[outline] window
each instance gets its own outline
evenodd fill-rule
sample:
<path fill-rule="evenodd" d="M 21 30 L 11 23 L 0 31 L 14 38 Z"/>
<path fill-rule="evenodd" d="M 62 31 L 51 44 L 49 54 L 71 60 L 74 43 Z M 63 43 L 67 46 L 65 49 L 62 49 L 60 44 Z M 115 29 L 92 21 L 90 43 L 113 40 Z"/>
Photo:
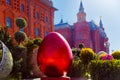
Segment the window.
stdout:
<path fill-rule="evenodd" d="M 6 26 L 8 27 L 12 27 L 12 23 L 11 18 L 7 17 L 6 20 Z"/>
<path fill-rule="evenodd" d="M 35 30 L 36 36 L 40 36 L 39 35 L 40 31 L 39 33 L 39 28 L 36 28 Z"/>
<path fill-rule="evenodd" d="M 9 5 L 11 4 L 11 0 L 6 0 L 6 4 Z"/>
<path fill-rule="evenodd" d="M 48 17 L 45 17 L 45 22 L 48 22 Z"/>
<path fill-rule="evenodd" d="M 39 14 L 40 13 L 36 12 L 35 16 L 38 20 L 39 16 Z"/>
<path fill-rule="evenodd" d="M 21 3 L 20 10 L 24 12 L 24 5 L 22 4 Z"/>

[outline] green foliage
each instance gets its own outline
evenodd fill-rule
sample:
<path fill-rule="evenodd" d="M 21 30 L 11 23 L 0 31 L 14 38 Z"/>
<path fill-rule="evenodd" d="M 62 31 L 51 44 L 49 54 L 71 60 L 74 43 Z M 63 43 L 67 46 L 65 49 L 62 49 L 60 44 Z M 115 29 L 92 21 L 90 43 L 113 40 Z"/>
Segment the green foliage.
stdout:
<path fill-rule="evenodd" d="M 38 38 L 34 39 L 34 44 L 38 45 L 39 46 L 42 41 L 42 39 L 41 38 Z"/>
<path fill-rule="evenodd" d="M 16 33 L 15 31 L 14 37 L 15 39 L 18 43 L 19 44 L 25 40 L 26 38 L 26 34 L 25 33 L 21 31 L 17 31 Z"/>
<path fill-rule="evenodd" d="M 16 25 L 20 28 L 18 29 L 24 28 L 25 28 L 25 27 L 27 24 L 25 19 L 23 18 L 17 18 L 16 21 Z"/>
<path fill-rule="evenodd" d="M 38 46 L 39 45 L 34 44 L 34 40 L 28 40 L 26 44 L 26 46 L 29 52 L 34 51 L 32 50 Z"/>
<path fill-rule="evenodd" d="M 74 54 L 78 52 L 78 49 L 76 48 L 72 48 L 72 53 Z"/>
<path fill-rule="evenodd" d="M 81 49 L 85 47 L 83 43 L 82 43 L 80 44 L 79 45 L 80 50 Z"/>
<path fill-rule="evenodd" d="M 82 50 L 80 52 L 80 58 L 82 62 L 84 65 L 88 65 L 90 61 L 96 59 L 96 55 L 92 49 L 88 48 L 82 48 Z"/>
<path fill-rule="evenodd" d="M 93 60 L 92 62 L 91 60 L 90 69 L 91 79 L 94 80 L 120 80 L 120 75 L 119 77 L 120 71 L 120 61 L 118 60 Z"/>
<path fill-rule="evenodd" d="M 12 52 L 14 67 L 13 65 L 13 69 L 11 75 L 11 76 L 18 79 L 18 75 L 20 78 L 20 75 L 18 74 L 24 75 L 26 70 L 26 54 L 27 50 L 26 47 L 19 45 L 17 46 L 15 46 L 12 51 L 11 54 Z"/>
<path fill-rule="evenodd" d="M 83 65 L 80 60 L 74 60 L 72 64 L 69 72 L 68 71 L 68 76 L 73 77 L 84 77 L 85 73 L 85 70 Z"/>
<path fill-rule="evenodd" d="M 2 27 L 0 27 L 0 40 L 3 40 L 4 36 L 4 33 Z"/>
<path fill-rule="evenodd" d="M 78 58 L 79 60 L 80 56 L 79 57 L 80 50 L 77 48 L 72 48 L 72 52 L 75 60 L 75 58 Z"/>
<path fill-rule="evenodd" d="M 12 44 L 13 38 L 9 35 L 7 27 L 0 27 L 0 40 L 4 42 L 5 44 L 10 50 L 12 54 L 13 58 L 13 68 L 11 74 L 6 78 L 2 80 L 21 80 L 23 78 L 30 78 L 31 71 L 33 68 L 33 67 L 30 61 L 31 61 L 33 54 L 33 50 L 36 48 L 38 48 L 42 40 L 43 39 L 39 38 L 32 40 L 29 39 L 29 40 L 25 42 L 24 40 L 26 39 L 26 34 L 24 32 L 18 31 L 14 34 L 14 37 L 15 39 L 18 43 L 19 44 L 23 42 L 24 41 L 26 45 L 23 46 L 22 44 L 17 46 L 15 46 Z M 2 58 L 2 51 L 0 47 L 0 62 Z"/>
<path fill-rule="evenodd" d="M 0 27 L 0 40 L 5 43 L 5 46 L 6 44 L 9 48 L 9 45 L 7 44 L 11 44 L 11 40 L 12 42 L 11 37 L 8 32 L 8 28 L 6 27 Z"/>
<path fill-rule="evenodd" d="M 112 57 L 113 55 L 114 59 L 120 59 L 120 50 L 115 50 L 117 51 L 112 52 Z"/>

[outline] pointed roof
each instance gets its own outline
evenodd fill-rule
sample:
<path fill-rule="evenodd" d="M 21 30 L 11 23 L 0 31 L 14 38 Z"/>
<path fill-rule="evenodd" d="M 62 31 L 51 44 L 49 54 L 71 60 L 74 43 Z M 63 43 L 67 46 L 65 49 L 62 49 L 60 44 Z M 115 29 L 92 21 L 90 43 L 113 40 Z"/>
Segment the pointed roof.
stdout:
<path fill-rule="evenodd" d="M 84 12 L 84 8 L 82 2 L 82 0 L 81 0 L 79 10 L 79 12 Z"/>
<path fill-rule="evenodd" d="M 99 24 L 102 29 L 103 27 L 102 21 L 100 16 L 100 20 Z"/>
<path fill-rule="evenodd" d="M 61 18 L 60 23 L 63 23 L 63 19 L 62 20 Z"/>

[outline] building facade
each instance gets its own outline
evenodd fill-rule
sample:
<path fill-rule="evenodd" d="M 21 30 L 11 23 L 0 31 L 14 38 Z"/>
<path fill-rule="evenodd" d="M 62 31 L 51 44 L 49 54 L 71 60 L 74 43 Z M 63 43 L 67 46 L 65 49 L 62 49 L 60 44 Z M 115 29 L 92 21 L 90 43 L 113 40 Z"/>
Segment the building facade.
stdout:
<path fill-rule="evenodd" d="M 15 31 L 19 30 L 18 29 L 16 26 L 15 22 L 16 18 L 22 17 L 23 18 L 27 21 L 27 27 L 24 29 L 21 30 L 24 31 L 31 39 L 39 37 L 44 38 L 44 36 L 48 34 L 49 32 L 54 31 L 54 12 L 56 9 L 54 8 L 51 0 L 0 0 L 0 26 L 4 27 L 7 26 L 10 34 L 13 36 Z"/>
<path fill-rule="evenodd" d="M 87 47 L 92 48 L 97 54 L 100 51 L 104 51 L 108 53 L 109 53 L 109 45 L 108 38 L 106 34 L 103 26 L 101 18 L 99 24 L 96 24 L 92 19 L 90 22 L 86 21 L 86 13 L 84 12 L 84 8 L 81 0 L 80 5 L 79 12 L 77 14 L 77 22 L 76 22 L 72 25 L 67 24 L 69 23 L 64 23 L 62 18 L 60 22 L 60 23 L 55 25 L 55 31 L 61 33 L 66 39 L 72 48 L 73 47 L 79 47 L 79 43 L 80 45 L 81 43 L 85 45 L 85 47 Z"/>

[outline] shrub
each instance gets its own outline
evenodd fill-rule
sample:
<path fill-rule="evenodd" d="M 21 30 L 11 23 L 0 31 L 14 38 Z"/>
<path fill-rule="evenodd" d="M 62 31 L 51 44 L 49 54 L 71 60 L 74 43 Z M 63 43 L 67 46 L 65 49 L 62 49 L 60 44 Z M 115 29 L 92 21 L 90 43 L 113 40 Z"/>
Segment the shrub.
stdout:
<path fill-rule="evenodd" d="M 27 50 L 26 47 L 19 45 L 14 47 L 12 52 L 13 60 L 14 65 L 13 68 L 11 75 L 16 78 L 19 76 L 19 72 L 22 76 L 23 78 L 24 76 L 26 73 L 25 74 L 26 70 L 26 56 L 27 58 L 26 54 Z"/>
<path fill-rule="evenodd" d="M 73 60 L 73 62 L 71 66 L 70 70 L 67 75 L 71 77 L 84 77 L 85 71 L 83 70 L 85 70 L 83 65 L 80 60 Z"/>
<path fill-rule="evenodd" d="M 93 60 L 92 62 L 91 60 L 90 69 L 91 79 L 94 80 L 120 80 L 120 75 L 119 77 L 120 71 L 120 61 L 118 60 Z"/>
<path fill-rule="evenodd" d="M 113 55 L 114 59 L 120 59 L 120 50 L 115 50 L 117 51 L 112 52 L 112 57 Z"/>
<path fill-rule="evenodd" d="M 96 55 L 92 49 L 88 48 L 82 48 L 82 50 L 80 52 L 80 58 L 82 62 L 84 65 L 88 65 L 90 61 L 96 59 Z"/>
<path fill-rule="evenodd" d="M 34 44 L 38 45 L 39 46 L 42 41 L 42 39 L 41 38 L 38 38 L 34 39 Z"/>
<path fill-rule="evenodd" d="M 79 59 L 80 55 L 79 57 L 80 50 L 77 48 L 72 48 L 72 52 L 74 57 L 74 59 Z"/>
<path fill-rule="evenodd" d="M 5 43 L 6 46 L 7 44 L 8 48 L 10 43 L 11 45 L 11 37 L 8 32 L 8 27 L 0 27 L 0 40 Z"/>
<path fill-rule="evenodd" d="M 17 18 L 16 20 L 16 24 L 19 29 L 24 28 L 25 28 L 25 27 L 27 24 L 25 19 L 23 18 Z"/>
<path fill-rule="evenodd" d="M 21 31 L 16 31 L 18 32 L 15 32 L 14 36 L 16 41 L 19 43 L 17 44 L 19 44 L 25 40 L 26 38 L 26 34 L 25 33 Z"/>
<path fill-rule="evenodd" d="M 85 47 L 83 43 L 82 43 L 80 44 L 79 45 L 80 50 L 81 49 Z"/>

